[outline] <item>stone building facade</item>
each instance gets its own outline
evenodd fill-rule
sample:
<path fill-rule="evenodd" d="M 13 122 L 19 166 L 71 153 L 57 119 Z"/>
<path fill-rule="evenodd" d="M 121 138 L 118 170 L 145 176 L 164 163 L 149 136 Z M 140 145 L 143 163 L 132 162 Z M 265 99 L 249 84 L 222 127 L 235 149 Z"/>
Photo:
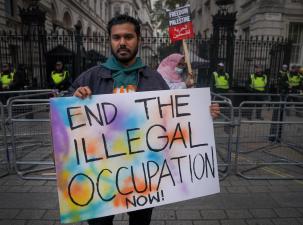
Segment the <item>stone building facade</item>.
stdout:
<path fill-rule="evenodd" d="M 151 18 L 150 20 L 151 9 L 150 0 L 120 0 L 118 1 L 110 0 L 40 0 L 38 4 L 41 9 L 46 12 L 45 30 L 51 32 L 58 31 L 59 33 L 73 31 L 76 24 L 81 24 L 83 34 L 90 36 L 95 34 L 104 35 L 106 32 L 106 25 L 109 19 L 115 15 L 120 14 L 128 14 L 138 19 L 142 22 L 142 29 L 144 34 L 152 34 Z M 22 0 L 0 0 L 0 29 L 5 30 L 20 30 L 21 26 L 21 19 L 19 15 L 19 8 L 27 8 L 32 3 L 38 1 Z"/>
<path fill-rule="evenodd" d="M 297 64 L 303 64 L 303 0 L 234 0 L 228 2 L 234 2 L 226 8 L 231 12 L 237 12 L 237 18 L 235 26 L 235 35 L 244 37 L 259 36 L 268 36 L 288 38 L 293 41 L 293 47 L 292 51 L 291 62 Z M 190 0 L 193 21 L 196 34 L 200 33 L 204 37 L 209 37 L 212 33 L 213 28 L 212 25 L 212 16 L 216 14 L 218 10 L 218 6 L 216 4 L 217 0 Z"/>

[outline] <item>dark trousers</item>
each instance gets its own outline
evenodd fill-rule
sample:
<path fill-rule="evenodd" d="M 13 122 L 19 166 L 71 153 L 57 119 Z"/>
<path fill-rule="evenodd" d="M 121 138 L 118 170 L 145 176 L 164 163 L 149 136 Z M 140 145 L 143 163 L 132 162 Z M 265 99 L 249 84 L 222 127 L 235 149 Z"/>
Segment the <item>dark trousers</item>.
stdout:
<path fill-rule="evenodd" d="M 287 101 L 290 102 L 302 102 L 302 100 L 303 98 L 298 96 L 299 97 L 293 96 L 288 96 Z M 303 106 L 297 104 L 293 104 L 294 108 L 295 107 L 294 111 L 296 112 L 296 115 L 300 115 L 300 111 L 303 111 L 299 108 Z M 299 94 L 300 92 L 300 90 L 298 89 L 291 89 L 289 92 L 289 94 Z M 288 116 L 290 115 L 290 111 L 292 110 L 288 109 L 292 106 L 291 105 L 287 105 L 287 109 L 288 108 L 286 111 L 286 112 Z"/>
<path fill-rule="evenodd" d="M 258 108 L 256 110 L 256 118 L 259 119 L 261 118 L 262 108 L 261 110 L 262 105 L 260 104 L 250 104 L 250 105 L 252 108 L 252 109 L 248 110 L 247 111 L 247 117 L 250 121 L 252 119 L 253 107 L 254 108 Z M 253 95 L 248 97 L 249 101 L 264 101 L 265 99 L 265 97 L 263 96 Z"/>
<path fill-rule="evenodd" d="M 149 225 L 151 220 L 152 212 L 153 208 L 147 208 L 149 209 L 145 209 L 129 212 L 128 211 L 129 219 L 129 225 Z M 88 224 L 91 225 L 113 225 L 114 214 L 113 216 L 110 216 L 99 218 L 88 220 Z"/>
<path fill-rule="evenodd" d="M 269 140 L 273 142 L 280 142 L 282 135 L 283 124 L 276 124 L 272 123 L 270 127 L 270 133 Z M 284 109 L 285 105 L 284 104 L 280 104 L 278 107 L 277 105 L 273 111 L 272 117 L 272 121 L 276 121 L 283 122 L 284 118 Z M 280 98 L 276 96 L 272 97 L 272 101 L 284 101 L 286 100 L 286 96 L 285 94 L 281 94 Z"/>

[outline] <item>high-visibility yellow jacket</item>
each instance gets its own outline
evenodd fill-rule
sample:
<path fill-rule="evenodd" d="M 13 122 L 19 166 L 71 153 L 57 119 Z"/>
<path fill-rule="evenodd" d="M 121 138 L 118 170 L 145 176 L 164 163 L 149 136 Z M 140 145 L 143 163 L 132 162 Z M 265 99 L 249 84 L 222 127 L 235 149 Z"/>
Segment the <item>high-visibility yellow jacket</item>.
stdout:
<path fill-rule="evenodd" d="M 229 74 L 227 73 L 223 74 L 225 75 L 220 75 L 216 72 L 213 72 L 213 74 L 215 82 L 215 87 L 221 89 L 227 89 L 225 90 L 229 89 Z"/>
<path fill-rule="evenodd" d="M 67 70 L 65 70 L 61 72 L 53 71 L 52 70 L 51 77 L 55 85 L 58 85 L 68 78 L 69 75 Z"/>
<path fill-rule="evenodd" d="M 261 76 L 256 76 L 255 74 L 251 74 L 251 79 L 250 88 L 254 90 L 261 91 L 263 92 L 264 91 L 268 81 L 267 80 L 267 76 L 268 75 L 264 74 Z"/>
<path fill-rule="evenodd" d="M 299 87 L 300 86 L 302 81 L 302 77 L 298 74 L 293 74 L 295 75 L 288 74 L 288 82 L 289 88 L 295 87 Z"/>
<path fill-rule="evenodd" d="M 9 74 L 4 74 L 3 71 L 0 75 L 0 79 L 2 86 L 2 88 L 7 88 L 12 84 L 15 74 L 16 73 L 12 72 Z"/>

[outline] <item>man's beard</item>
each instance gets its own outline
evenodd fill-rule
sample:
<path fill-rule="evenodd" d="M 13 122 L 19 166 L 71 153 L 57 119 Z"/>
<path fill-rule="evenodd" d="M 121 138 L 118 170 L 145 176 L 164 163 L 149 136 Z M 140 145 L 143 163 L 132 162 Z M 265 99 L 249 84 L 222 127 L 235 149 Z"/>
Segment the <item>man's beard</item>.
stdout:
<path fill-rule="evenodd" d="M 119 48 L 117 51 L 117 52 L 122 49 L 125 49 L 131 54 L 127 57 L 123 57 L 119 56 L 119 54 L 115 52 L 112 48 L 111 46 L 111 52 L 116 59 L 120 62 L 123 63 L 127 63 L 129 62 L 136 57 L 138 50 L 138 45 L 136 49 L 135 48 L 133 52 L 130 52 L 132 51 L 126 48 Z"/>

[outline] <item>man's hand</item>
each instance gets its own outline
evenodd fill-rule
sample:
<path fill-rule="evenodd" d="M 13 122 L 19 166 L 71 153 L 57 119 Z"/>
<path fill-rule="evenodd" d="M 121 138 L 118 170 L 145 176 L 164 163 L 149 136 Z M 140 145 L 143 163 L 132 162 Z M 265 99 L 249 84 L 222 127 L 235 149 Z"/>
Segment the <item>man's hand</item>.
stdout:
<path fill-rule="evenodd" d="M 92 93 L 89 87 L 87 86 L 83 86 L 85 87 L 80 87 L 74 92 L 74 96 L 78 97 L 82 99 L 84 99 L 91 96 Z"/>
<path fill-rule="evenodd" d="M 211 104 L 210 109 L 211 116 L 212 116 L 214 120 L 216 118 L 219 117 L 220 113 L 220 107 L 218 103 L 213 103 L 215 104 Z"/>
<path fill-rule="evenodd" d="M 192 76 L 188 76 L 188 77 L 185 82 L 185 83 L 188 89 L 189 88 L 190 88 L 194 86 L 194 80 L 190 77 Z"/>

